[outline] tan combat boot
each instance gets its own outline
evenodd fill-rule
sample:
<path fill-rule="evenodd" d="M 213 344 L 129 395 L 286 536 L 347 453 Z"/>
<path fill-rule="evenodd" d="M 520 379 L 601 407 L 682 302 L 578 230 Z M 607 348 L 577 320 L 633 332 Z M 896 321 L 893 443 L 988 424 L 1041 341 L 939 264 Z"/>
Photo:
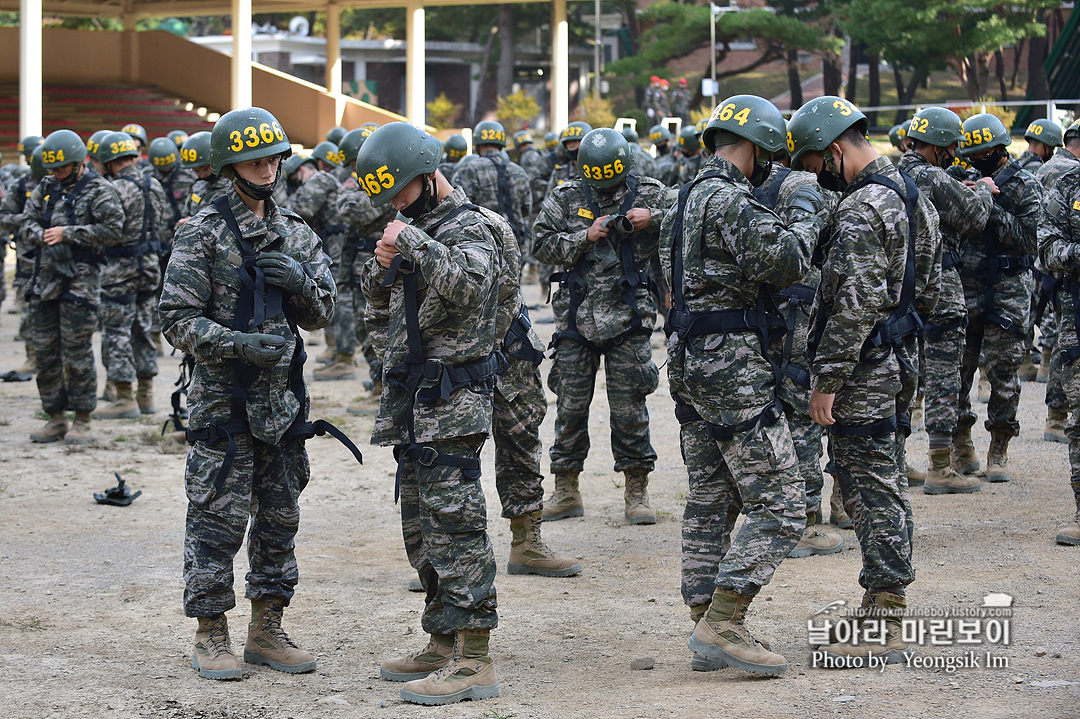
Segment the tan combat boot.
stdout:
<path fill-rule="evenodd" d="M 49 443 L 63 439 L 69 431 L 69 425 L 65 413 L 61 412 L 49 412 L 49 419 L 42 428 L 31 433 L 30 436 L 31 441 L 37 443 Z"/>
<path fill-rule="evenodd" d="M 1043 439 L 1045 441 L 1068 444 L 1069 440 L 1064 431 L 1066 424 L 1068 411 L 1048 408 L 1048 414 L 1044 430 Z"/>
<path fill-rule="evenodd" d="M 348 354 L 336 353 L 334 360 L 323 367 L 314 370 L 313 375 L 314 379 L 320 381 L 353 380 L 358 377 L 355 364 L 354 355 Z"/>
<path fill-rule="evenodd" d="M 987 460 L 987 469 L 986 473 L 987 481 L 992 483 L 1007 482 L 1011 480 L 1011 474 L 1006 468 L 1008 463 L 1007 450 L 1011 437 L 1005 434 L 992 431 Z"/>
<path fill-rule="evenodd" d="M 914 648 L 908 643 L 903 641 L 902 624 L 906 601 L 904 596 L 885 591 L 869 592 L 868 600 L 864 599 L 868 614 L 861 629 L 866 630 L 865 621 L 884 621 L 886 640 L 884 644 L 872 641 L 862 642 L 858 638 L 866 638 L 868 631 L 859 631 L 855 640 L 843 643 L 834 643 L 823 646 L 820 650 L 836 662 L 824 664 L 826 668 L 855 668 L 868 666 L 869 658 L 872 654 L 876 661 L 888 664 L 905 662 L 912 654 Z M 845 661 L 849 659 L 862 659 L 857 663 Z M 869 630 L 870 635 L 880 634 Z"/>
<path fill-rule="evenodd" d="M 844 508 L 842 497 L 840 491 L 839 484 L 834 478 L 832 493 L 830 499 L 830 523 L 837 526 L 842 529 L 853 529 L 853 521 Z"/>
<path fill-rule="evenodd" d="M 428 643 L 422 650 L 402 658 L 394 658 L 384 661 L 380 668 L 380 676 L 384 679 L 397 682 L 406 682 L 424 678 L 433 672 L 444 667 L 450 662 L 454 641 L 453 635 L 431 634 Z"/>
<path fill-rule="evenodd" d="M 584 512 L 581 496 L 579 490 L 579 472 L 575 471 L 555 473 L 555 489 L 545 502 L 542 517 L 543 521 L 555 521 L 567 518 L 583 516 Z"/>
<path fill-rule="evenodd" d="M 985 368 L 981 367 L 979 369 L 979 376 L 977 388 L 979 402 L 985 404 L 989 402 L 992 390 L 991 385 L 986 374 Z"/>
<path fill-rule="evenodd" d="M 928 473 L 924 470 L 920 470 L 914 467 L 910 463 L 906 463 L 906 475 L 909 487 L 921 485 L 925 482 Z"/>
<path fill-rule="evenodd" d="M 1036 380 L 1039 369 L 1032 361 L 1031 354 L 1031 350 L 1025 350 L 1022 362 L 1018 369 L 1018 377 L 1023 382 L 1028 382 Z"/>
<path fill-rule="evenodd" d="M 324 336 L 326 341 L 326 349 L 318 357 L 316 361 L 321 364 L 329 364 L 333 362 L 337 355 L 336 347 L 336 343 L 333 336 L 330 332 L 324 332 Z"/>
<path fill-rule="evenodd" d="M 951 452 L 951 461 L 953 469 L 961 474 L 974 474 L 979 470 L 980 464 L 977 458 L 971 435 L 971 427 L 962 428 L 958 427 L 952 439 Z"/>
<path fill-rule="evenodd" d="M 14 371 L 23 374 L 34 374 L 37 372 L 35 355 L 35 351 L 31 342 L 27 341 L 25 344 L 25 363 Z"/>
<path fill-rule="evenodd" d="M 456 631 L 450 660 L 446 665 L 424 678 L 411 681 L 402 687 L 400 694 L 402 701 L 427 705 L 443 705 L 459 702 L 467 699 L 476 701 L 499 696 L 499 688 L 494 665 L 488 653 L 489 630 L 468 629 Z"/>
<path fill-rule="evenodd" d="M 730 590 L 717 588 L 714 593 L 709 610 L 698 623 L 688 643 L 688 647 L 696 654 L 712 660 L 721 659 L 731 666 L 745 671 L 769 675 L 779 675 L 786 671 L 787 663 L 784 657 L 767 649 L 751 635 L 744 623 L 746 609 L 753 597 L 746 595 L 740 595 Z"/>
<path fill-rule="evenodd" d="M 76 412 L 72 425 L 64 437 L 65 443 L 80 444 L 90 442 L 93 438 L 91 430 L 91 413 L 87 412 Z"/>
<path fill-rule="evenodd" d="M 1075 523 L 1059 532 L 1056 536 L 1056 543 L 1062 545 L 1080 545 L 1080 523 Z"/>
<path fill-rule="evenodd" d="M 1041 354 L 1041 360 L 1036 377 L 1036 381 L 1040 383 L 1047 383 L 1049 379 L 1049 375 L 1052 356 L 1052 351 L 1048 349 L 1042 349 Z"/>
<path fill-rule="evenodd" d="M 239 662 L 231 648 L 226 616 L 222 614 L 215 617 L 199 617 L 197 633 L 195 639 L 195 649 L 192 659 L 192 668 L 198 671 L 201 677 L 219 680 L 242 680 L 242 670 Z"/>
<path fill-rule="evenodd" d="M 624 517 L 633 525 L 645 524 L 650 525 L 655 524 L 657 520 L 656 514 L 649 504 L 649 496 L 647 491 L 649 472 L 644 470 L 628 470 L 623 473 L 625 477 L 624 494 Z"/>
<path fill-rule="evenodd" d="M 164 357 L 164 344 L 162 335 L 160 331 L 156 331 L 151 333 L 151 340 L 155 347 L 157 357 Z"/>
<path fill-rule="evenodd" d="M 797 544 L 791 551 L 788 556 L 792 558 L 802 558 L 814 555 L 826 555 L 842 551 L 844 547 L 844 540 L 838 533 L 828 532 L 820 529 L 818 512 L 812 512 L 807 514 L 806 526 L 802 536 Z"/>
<path fill-rule="evenodd" d="M 264 665 L 285 673 L 302 673 L 316 670 L 316 658 L 311 654 L 301 649 L 289 637 L 281 626 L 284 605 L 281 599 L 259 600 L 251 599 L 252 611 L 244 653 L 245 663 Z"/>
<path fill-rule="evenodd" d="M 117 398 L 117 391 L 115 383 L 111 380 L 107 380 L 103 392 L 99 399 L 106 402 L 115 402 Z"/>
<path fill-rule="evenodd" d="M 139 378 L 136 396 L 136 400 L 141 414 L 146 415 L 153 415 L 156 411 L 153 395 L 153 378 Z"/>
<path fill-rule="evenodd" d="M 929 449 L 929 466 L 926 479 L 923 488 L 923 493 L 933 495 L 951 493 L 969 493 L 981 491 L 981 484 L 977 477 L 957 473 L 951 465 L 950 460 L 951 449 L 947 448 Z"/>
<path fill-rule="evenodd" d="M 364 397 L 358 397 L 355 402 L 347 406 L 346 410 L 348 414 L 358 416 L 377 415 L 379 411 L 381 402 L 381 395 L 383 391 L 383 383 L 380 381 L 374 381 L 371 393 Z"/>
<path fill-rule="evenodd" d="M 693 653 L 692 656 L 691 667 L 693 671 L 707 672 L 722 669 L 729 665 L 721 658 L 715 659 L 711 659 L 701 654 Z M 695 627 L 700 620 L 707 614 L 711 604 L 711 599 L 710 603 L 689 607 L 691 620 Z M 766 650 L 771 650 L 771 644 L 765 637 L 758 637 L 757 640 Z"/>
<path fill-rule="evenodd" d="M 140 407 L 132 395 L 132 382 L 115 382 L 117 396 L 116 400 L 103 409 L 97 410 L 92 413 L 92 418 L 101 420 L 132 419 L 141 417 Z"/>
<path fill-rule="evenodd" d="M 522 516 L 511 518 L 512 543 L 507 568 L 508 574 L 533 574 L 550 577 L 566 577 L 580 573 L 583 565 L 574 558 L 559 556 L 542 541 L 541 535 L 542 513 L 540 509 Z"/>

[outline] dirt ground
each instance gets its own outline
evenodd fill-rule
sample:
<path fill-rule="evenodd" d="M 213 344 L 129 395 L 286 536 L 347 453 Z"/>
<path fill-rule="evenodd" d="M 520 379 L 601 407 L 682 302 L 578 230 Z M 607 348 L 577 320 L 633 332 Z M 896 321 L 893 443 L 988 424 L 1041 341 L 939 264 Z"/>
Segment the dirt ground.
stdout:
<path fill-rule="evenodd" d="M 394 466 L 390 450 L 368 446 L 372 418 L 346 415 L 345 406 L 362 392 L 360 382 L 310 382 L 315 416 L 339 423 L 365 451 L 361 468 L 338 442 L 320 438 L 308 443 L 312 472 L 296 547 L 302 579 L 285 624 L 295 639 L 318 655 L 319 669 L 312 675 L 285 675 L 263 667 L 246 667 L 242 683 L 204 681 L 189 666 L 195 623 L 182 614 L 182 547 L 186 501 L 183 488 L 184 452 L 158 440 L 179 358 L 165 356 L 156 390 L 158 414 L 149 419 L 95 423 L 96 441 L 85 447 L 31 444 L 27 434 L 43 420 L 34 382 L 0 384 L 0 674 L 0 716 L 16 719 L 46 717 L 366 718 L 431 717 L 537 718 L 602 717 L 1055 717 L 1080 716 L 1080 548 L 1055 546 L 1053 536 L 1072 516 L 1066 446 L 1042 441 L 1044 385 L 1024 383 L 1021 408 L 1022 435 L 1009 448 L 1014 480 L 971 495 L 929 496 L 914 492 L 916 577 L 908 601 L 927 607 L 978 607 L 989 592 L 1005 592 L 1015 597 L 1011 645 L 989 648 L 1007 658 L 1008 668 L 947 671 L 893 665 L 884 669 L 833 671 L 812 667 L 806 620 L 832 599 L 858 602 L 860 556 L 853 531 L 844 531 L 846 549 L 841 554 L 785 561 L 750 608 L 749 626 L 789 659 L 789 672 L 777 679 L 755 678 L 733 669 L 704 673 L 691 672 L 686 641 L 693 628 L 679 594 L 680 521 L 687 483 L 666 383 L 649 399 L 654 445 L 660 458 L 649 490 L 660 521 L 654 526 L 629 527 L 622 515 L 621 476 L 614 476 L 606 432 L 607 401 L 600 390 L 590 419 L 594 448 L 582 477 L 586 516 L 544 525 L 544 536 L 554 548 L 581 558 L 585 571 L 572 579 L 505 575 L 510 536 L 495 493 L 490 442 L 485 449 L 485 489 L 497 562 L 500 623 L 490 642 L 500 679 L 500 698 L 445 707 L 417 707 L 399 701 L 399 685 L 378 679 L 379 660 L 422 647 L 421 596 L 405 590 L 412 573 L 406 561 L 393 494 Z M 0 320 L 0 372 L 21 363 L 23 345 L 14 339 L 18 323 L 5 304 Z M 144 494 L 129 508 L 98 506 L 90 495 L 114 484 L 114 470 Z M 247 606 L 244 600 L 229 614 L 235 645 L 243 642 Z M 909 457 L 925 467 L 926 435 L 918 432 L 909 442 Z M 962 648 L 924 646 L 921 657 L 961 656 Z M 543 335 L 551 333 L 547 308 L 533 312 Z M 553 437 L 554 404 L 542 428 L 546 447 Z M 631 670 L 632 660 L 654 657 L 652 671 Z M 236 562 L 238 596 L 243 597 L 244 554 Z M 975 443 L 984 458 L 989 437 L 980 428 Z M 541 301 L 534 285 L 526 299 Z"/>

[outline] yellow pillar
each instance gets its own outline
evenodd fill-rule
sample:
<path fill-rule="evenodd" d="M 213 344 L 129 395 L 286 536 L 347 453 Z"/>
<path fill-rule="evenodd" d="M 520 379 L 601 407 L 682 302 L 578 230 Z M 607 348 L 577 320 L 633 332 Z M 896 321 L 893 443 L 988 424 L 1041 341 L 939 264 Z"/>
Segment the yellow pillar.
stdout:
<path fill-rule="evenodd" d="M 552 130 L 559 131 L 569 125 L 569 36 L 567 16 L 567 0 L 553 0 L 551 16 L 552 42 L 550 105 Z"/>
<path fill-rule="evenodd" d="M 20 78 L 19 129 L 20 137 L 43 134 L 43 79 L 42 0 L 20 0 L 20 49 L 19 47 Z"/>
<path fill-rule="evenodd" d="M 252 45 L 251 41 L 252 25 L 252 0 L 232 0 L 232 27 L 233 45 L 231 99 L 232 109 L 244 109 L 252 106 Z"/>
<path fill-rule="evenodd" d="M 340 6 L 336 3 L 332 2 L 327 5 L 326 36 L 326 63 L 325 82 L 327 91 L 331 93 L 341 93 L 342 71 L 340 48 L 340 37 L 341 33 L 340 18 Z"/>
<path fill-rule="evenodd" d="M 408 0 L 406 8 L 407 16 L 406 61 L 406 116 L 411 123 L 421 127 L 425 124 L 426 116 L 425 99 L 426 95 L 425 80 L 425 12 L 422 0 Z"/>

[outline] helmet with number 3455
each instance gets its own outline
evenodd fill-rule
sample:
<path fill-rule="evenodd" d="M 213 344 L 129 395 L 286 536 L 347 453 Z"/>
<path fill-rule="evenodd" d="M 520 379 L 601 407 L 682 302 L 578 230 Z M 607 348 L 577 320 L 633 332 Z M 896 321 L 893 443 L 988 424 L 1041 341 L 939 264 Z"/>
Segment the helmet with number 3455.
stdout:
<path fill-rule="evenodd" d="M 210 154 L 211 171 L 215 174 L 220 174 L 223 167 L 242 162 L 279 155 L 285 160 L 291 153 L 291 147 L 288 139 L 280 124 L 272 114 L 265 109 L 254 107 L 246 109 L 230 111 L 218 119 L 211 133 Z"/>
<path fill-rule="evenodd" d="M 386 204 L 416 177 L 433 173 L 438 169 L 442 154 L 442 145 L 438 139 L 426 132 L 408 123 L 393 122 L 376 129 L 365 141 L 359 150 L 356 159 L 356 169 L 357 179 L 361 187 L 368 195 L 374 207 L 380 207 Z"/>

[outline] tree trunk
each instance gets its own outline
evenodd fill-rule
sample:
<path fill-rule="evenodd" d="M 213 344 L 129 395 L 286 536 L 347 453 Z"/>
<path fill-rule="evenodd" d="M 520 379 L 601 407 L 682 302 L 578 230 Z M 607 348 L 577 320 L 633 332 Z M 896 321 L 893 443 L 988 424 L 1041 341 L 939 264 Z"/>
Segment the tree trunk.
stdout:
<path fill-rule="evenodd" d="M 499 61 L 496 73 L 496 93 L 498 97 L 506 97 L 512 93 L 512 87 L 515 76 L 514 21 L 514 6 L 510 4 L 500 4 L 498 11 L 498 31 L 500 48 Z"/>
<path fill-rule="evenodd" d="M 908 84 L 905 86 L 900 71 L 894 65 L 894 75 L 897 89 L 898 101 L 898 105 L 907 105 L 911 104 L 917 91 L 930 72 L 925 68 L 916 68 Z M 910 116 L 910 111 L 903 109 L 898 109 L 895 116 L 894 123 L 901 123 Z"/>
<path fill-rule="evenodd" d="M 823 94 L 828 95 L 839 95 L 842 83 L 842 70 L 840 64 L 840 56 L 831 52 L 822 52 L 822 59 L 823 81 Z"/>
<path fill-rule="evenodd" d="M 857 66 L 862 44 L 857 45 L 849 42 L 849 54 L 848 77 L 845 92 L 846 99 L 852 103 L 857 105 Z"/>
<path fill-rule="evenodd" d="M 880 59 L 878 54 L 871 54 L 868 56 L 869 64 L 868 87 L 869 94 L 868 105 L 873 107 L 881 105 L 880 69 L 879 66 Z M 877 125 L 877 112 L 875 111 L 868 114 L 869 125 Z"/>
<path fill-rule="evenodd" d="M 803 98 L 801 86 L 801 80 L 797 61 L 798 53 L 797 49 L 793 48 L 788 48 L 786 54 L 786 59 L 790 97 L 790 109 L 795 110 L 802 106 L 803 102 Z"/>
<path fill-rule="evenodd" d="M 1045 100 L 1050 98 L 1050 92 L 1044 64 L 1048 56 L 1049 48 L 1049 42 L 1047 37 L 1034 37 L 1030 38 L 1028 50 L 1028 95 L 1033 100 Z M 1045 116 L 1045 109 L 1040 104 L 1032 107 L 1032 119 Z M 1048 14 L 1044 12 L 1039 14 L 1039 20 L 1044 22 L 1049 19 Z"/>
<path fill-rule="evenodd" d="M 478 122 L 482 114 L 482 110 L 485 100 L 485 90 L 490 86 L 490 82 L 488 78 L 488 66 L 495 36 L 498 31 L 498 26 L 493 26 L 490 31 L 484 50 L 479 79 L 480 83 L 478 88 L 476 102 L 472 114 L 470 125 L 475 126 Z"/>
<path fill-rule="evenodd" d="M 1008 97 L 1005 76 L 1005 66 L 1002 53 L 1000 48 L 994 53 L 995 69 L 995 74 L 998 81 L 1000 92 L 1000 100 L 1007 103 Z"/>

